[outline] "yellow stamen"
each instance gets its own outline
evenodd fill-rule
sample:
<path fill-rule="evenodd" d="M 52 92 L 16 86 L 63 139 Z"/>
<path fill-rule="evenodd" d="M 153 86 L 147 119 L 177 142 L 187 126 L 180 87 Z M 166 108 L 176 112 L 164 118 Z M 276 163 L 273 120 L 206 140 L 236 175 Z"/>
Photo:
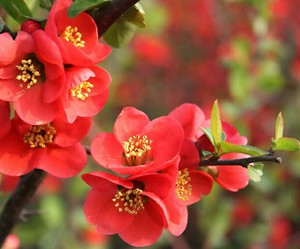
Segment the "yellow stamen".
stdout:
<path fill-rule="evenodd" d="M 191 180 L 189 172 L 187 168 L 183 169 L 185 170 L 179 170 L 177 178 L 176 186 L 176 190 L 177 196 L 180 200 L 186 201 L 192 193 L 192 185 L 188 183 L 191 181 Z"/>
<path fill-rule="evenodd" d="M 61 35 L 66 41 L 70 42 L 76 46 L 77 47 L 83 48 L 85 46 L 85 42 L 86 41 L 82 40 L 82 34 L 78 31 L 78 27 L 67 26 L 64 31 Z"/>
<path fill-rule="evenodd" d="M 53 142 L 55 135 L 56 131 L 54 127 L 49 123 L 50 124 L 40 125 L 32 125 L 27 133 L 24 135 L 23 140 L 24 143 L 28 143 L 31 148 L 35 148 L 37 147 L 41 148 L 45 148 L 47 144 L 51 144 Z"/>
<path fill-rule="evenodd" d="M 125 158 L 128 166 L 132 166 L 141 165 L 145 164 L 147 160 L 150 160 L 151 155 L 150 150 L 151 152 L 151 146 L 152 140 L 149 140 L 146 135 L 145 135 L 141 137 L 140 135 L 136 135 L 131 137 L 126 141 L 123 142 L 123 146 Z"/>
<path fill-rule="evenodd" d="M 71 96 L 72 96 L 84 101 L 89 95 L 89 94 L 92 90 L 90 89 L 94 87 L 94 85 L 89 82 L 85 81 L 82 82 L 82 83 L 75 87 L 71 89 L 70 88 L 70 92 Z"/>
<path fill-rule="evenodd" d="M 124 211 L 130 214 L 138 214 L 138 212 L 144 209 L 144 207 L 143 190 L 142 190 L 138 188 L 133 188 L 135 189 L 131 189 L 125 190 L 127 189 L 122 189 L 121 191 L 117 191 L 114 198 L 113 197 L 112 201 L 115 202 L 115 207 L 119 209 L 117 211 L 122 212 Z"/>
<path fill-rule="evenodd" d="M 39 65 L 36 64 L 32 59 L 28 59 L 28 60 L 23 59 L 20 64 L 16 66 L 17 68 L 20 72 L 21 73 L 16 76 L 17 81 L 18 80 L 22 82 L 19 85 L 22 89 L 24 86 L 23 82 L 24 83 L 25 83 L 27 89 L 28 89 L 32 88 L 30 87 L 37 83 L 38 79 L 37 78 L 41 76 L 41 73 L 39 69 Z"/>

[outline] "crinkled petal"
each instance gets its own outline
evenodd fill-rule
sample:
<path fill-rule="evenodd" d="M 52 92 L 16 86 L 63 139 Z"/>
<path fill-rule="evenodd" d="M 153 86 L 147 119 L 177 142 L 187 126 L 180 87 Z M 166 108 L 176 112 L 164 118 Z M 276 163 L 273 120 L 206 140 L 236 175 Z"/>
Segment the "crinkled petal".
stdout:
<path fill-rule="evenodd" d="M 132 107 L 127 107 L 122 110 L 122 111 L 117 118 L 115 123 L 114 126 L 114 133 L 117 139 L 120 143 L 122 143 L 128 139 L 129 137 L 137 135 L 141 135 L 143 130 L 146 125 L 150 122 L 149 119 L 145 113 L 136 109 Z"/>
<path fill-rule="evenodd" d="M 164 220 L 163 213 L 160 206 L 155 202 L 149 198 L 147 203 L 144 205 L 145 209 L 138 212 L 138 214 L 134 216 L 134 221 L 125 228 L 118 234 L 124 241 L 133 246 L 138 246 L 138 247 L 151 245 L 157 241 L 161 234 L 163 229 Z"/>
<path fill-rule="evenodd" d="M 62 147 L 65 147 L 70 146 L 78 142 L 79 142 L 85 137 L 89 130 L 91 126 L 92 121 L 91 118 L 77 118 L 76 121 L 71 124 L 67 123 L 60 119 L 55 119 L 52 124 L 56 130 L 56 134 L 55 136 L 54 143 Z"/>
<path fill-rule="evenodd" d="M 0 141 L 0 172 L 12 176 L 18 176 L 23 175 L 31 171 L 35 167 L 31 161 L 32 157 L 33 150 L 29 148 L 28 144 L 23 143 L 23 137 L 18 134 L 14 129 L 9 134 Z"/>
<path fill-rule="evenodd" d="M 192 187 L 192 192 L 191 196 L 188 197 L 188 200 L 181 202 L 186 205 L 190 205 L 197 202 L 201 200 L 203 194 L 204 195 L 208 195 L 211 191 L 213 183 L 213 180 L 211 176 L 205 172 L 198 170 L 192 170 L 188 172 L 190 172 L 190 176 L 191 180 L 189 183 Z"/>
<path fill-rule="evenodd" d="M 221 167 L 216 167 L 218 172 L 216 177 L 215 180 L 219 185 L 226 189 L 230 191 L 234 191 L 234 192 L 247 186 L 249 181 L 249 178 L 247 168 L 245 168 L 241 166 L 219 166 Z"/>
<path fill-rule="evenodd" d="M 169 113 L 169 116 L 173 117 L 175 119 L 181 124 L 183 128 L 185 133 L 185 137 L 193 141 L 196 141 L 199 136 L 203 133 L 200 128 L 202 127 L 202 123 L 204 122 L 205 118 L 205 116 L 203 112 L 197 105 L 188 103 L 185 103 L 178 107 L 173 110 L 173 111 Z"/>
<path fill-rule="evenodd" d="M 35 125 L 39 125 L 49 123 L 55 119 L 58 108 L 58 103 L 51 103 L 49 104 L 44 102 L 42 95 L 43 85 L 39 82 L 34 85 L 28 90 L 27 90 L 25 94 L 17 100 L 18 101 L 13 102 L 15 109 L 17 113 L 21 118 L 21 119 L 30 124 Z"/>
<path fill-rule="evenodd" d="M 113 134 L 107 132 L 103 132 L 96 136 L 93 140 L 91 144 L 91 154 L 95 161 L 102 166 L 109 169 L 109 165 L 112 164 L 121 165 L 125 165 L 125 160 L 123 156 L 123 148 L 119 142 L 118 142 Z"/>
<path fill-rule="evenodd" d="M 86 165 L 87 159 L 87 155 L 84 148 L 81 144 L 78 143 L 72 146 L 64 148 L 56 146 L 52 146 L 49 148 L 43 149 L 45 153 L 34 160 L 34 164 L 36 168 L 40 168 L 53 175 L 62 178 L 66 178 L 74 176 L 81 172 L 81 171 Z"/>
<path fill-rule="evenodd" d="M 16 44 L 9 33 L 3 33 L 1 34 L 0 35 L 0 45 L 1 43 L 0 50 L 0 55 L 1 53 L 0 60 L 0 66 L 4 66 L 7 65 L 12 62 L 15 56 L 17 48 L 16 49 Z"/>
<path fill-rule="evenodd" d="M 151 121 L 145 128 L 143 132 L 147 137 L 153 141 L 151 144 L 151 151 L 152 155 L 155 165 L 157 165 L 169 160 L 170 160 L 179 154 L 182 144 L 184 136 L 183 130 L 181 126 L 177 121 L 170 117 L 164 116 L 166 117 L 160 117 Z"/>
<path fill-rule="evenodd" d="M 84 212 L 88 223 L 95 225 L 99 233 L 106 234 L 108 235 L 117 233 L 127 228 L 132 222 L 134 218 L 134 215 L 131 215 L 125 212 L 120 212 L 112 200 L 114 197 L 114 193 L 99 192 L 93 188 L 88 194 L 85 201 L 84 206 Z M 117 187 L 115 184 L 115 190 Z"/>

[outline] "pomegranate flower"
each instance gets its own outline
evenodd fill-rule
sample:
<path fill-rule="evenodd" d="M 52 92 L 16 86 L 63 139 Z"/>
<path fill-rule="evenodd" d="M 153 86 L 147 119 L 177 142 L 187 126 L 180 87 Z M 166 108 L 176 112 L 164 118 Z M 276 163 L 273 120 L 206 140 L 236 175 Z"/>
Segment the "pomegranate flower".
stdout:
<path fill-rule="evenodd" d="M 110 76 L 105 70 L 97 66 L 93 66 L 88 68 L 73 67 L 66 69 L 66 77 L 67 83 L 66 88 L 61 98 L 63 112 L 66 117 L 67 122 L 72 123 L 78 116 L 83 117 L 91 117 L 96 115 L 103 107 L 107 100 L 108 96 L 108 90 L 109 84 L 111 80 Z"/>
<path fill-rule="evenodd" d="M 69 8 L 73 1 L 71 0 L 57 0 L 52 7 L 48 16 L 45 28 L 45 32 L 52 38 L 59 47 L 65 64 L 84 66 L 90 66 L 100 62 L 107 57 L 111 50 L 109 47 L 98 42 L 98 33 L 97 26 L 91 16 L 83 12 L 78 15 L 74 18 L 70 18 L 67 13 Z"/>
<path fill-rule="evenodd" d="M 102 166 L 115 172 L 121 174 L 128 175 L 151 172 L 155 172 L 171 166 L 178 162 L 179 153 L 183 139 L 183 132 L 182 128 L 178 122 L 172 118 L 168 117 L 160 117 L 150 121 L 146 114 L 132 107 L 126 107 L 119 115 L 114 125 L 114 133 L 103 132 L 96 136 L 92 142 L 91 147 L 91 153 L 96 162 Z"/>
<path fill-rule="evenodd" d="M 57 119 L 50 123 L 42 125 L 29 125 L 16 116 L 12 121 L 12 126 L 9 133 L 0 140 L 0 172 L 12 176 L 18 176 L 23 175 L 36 168 L 42 169 L 55 176 L 63 178 L 74 176 L 82 170 L 86 164 L 87 156 L 84 148 L 79 142 L 86 134 L 90 128 L 91 118 L 78 118 L 73 124 L 69 124 Z"/>
<path fill-rule="evenodd" d="M 48 37 L 44 31 L 37 30 L 31 34 L 23 31 L 19 31 L 15 40 L 8 37 L 6 33 L 0 35 L 0 43 L 7 47 L 7 50 L 2 51 L 0 55 L 7 59 L 0 65 L 0 99 L 6 101 L 13 101 L 13 106 L 20 117 L 26 122 L 35 125 L 44 124 L 52 121 L 56 116 L 58 109 L 58 99 L 64 88 L 65 78 L 63 63 L 59 50 L 55 43 Z M 14 51 L 11 55 L 6 55 Z"/>
<path fill-rule="evenodd" d="M 10 129 L 11 124 L 10 119 L 10 110 L 9 103 L 4 101 L 3 101 L 0 100 L 0 116 L 1 124 L 0 135 L 0 139 L 8 133 Z"/>
<path fill-rule="evenodd" d="M 134 246 L 146 246 L 154 243 L 161 235 L 163 228 L 167 227 L 169 219 L 169 212 L 166 208 L 163 199 L 167 197 L 170 193 L 174 191 L 173 181 L 170 175 L 163 173 L 152 173 L 133 176 L 125 179 L 103 172 L 93 172 L 82 176 L 83 180 L 92 187 L 86 198 L 84 206 L 84 212 L 88 223 L 95 225 L 99 233 L 110 235 L 116 233 L 126 242 Z"/>

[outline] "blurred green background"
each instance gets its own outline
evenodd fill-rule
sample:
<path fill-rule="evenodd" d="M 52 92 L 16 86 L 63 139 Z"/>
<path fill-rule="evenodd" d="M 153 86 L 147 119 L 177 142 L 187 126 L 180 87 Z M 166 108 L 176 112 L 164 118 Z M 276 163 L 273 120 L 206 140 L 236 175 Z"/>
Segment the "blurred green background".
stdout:
<path fill-rule="evenodd" d="M 167 0 L 141 0 L 145 12 L 146 28 L 138 30 L 132 41 L 123 48 L 114 49 L 109 57 L 100 65 L 112 75 L 112 81 L 109 100 L 102 112 L 95 119 L 91 131 L 83 143 L 89 145 L 93 137 L 101 131 L 111 131 L 116 117 L 124 106 L 133 106 L 145 112 L 152 118 L 167 114 L 174 108 L 185 102 L 198 104 L 208 116 L 214 100 L 218 99 L 223 119 L 237 127 L 241 134 L 248 137 L 250 144 L 268 150 L 274 131 L 275 119 L 281 110 L 285 120 L 285 136 L 300 138 L 299 114 L 300 110 L 300 0 Z M 177 238 L 165 232 L 158 242 L 148 249 L 225 249 L 234 248 L 257 249 L 296 249 L 300 248 L 300 152 L 282 153 L 283 164 L 265 164 L 263 180 L 258 183 L 251 182 L 248 187 L 236 193 L 228 192 L 215 185 L 211 194 L 189 208 L 189 222 L 186 231 Z M 116 236 L 106 236 L 97 234 L 94 229 L 86 223 L 82 208 L 85 196 L 89 188 L 78 176 L 64 181 L 49 176 L 39 190 L 37 195 L 28 208 L 28 218 L 16 226 L 14 232 L 20 239 L 22 249 L 89 249 L 100 248 L 107 249 L 132 248 L 123 242 Z M 28 4 L 37 18 L 47 17 L 47 11 L 39 7 L 39 0 L 30 0 Z M 1 15 L 12 30 L 18 30 L 19 25 L 1 10 Z M 84 172 L 101 169 L 91 159 Z M 2 193 L 1 202 L 7 198 L 8 194 Z"/>

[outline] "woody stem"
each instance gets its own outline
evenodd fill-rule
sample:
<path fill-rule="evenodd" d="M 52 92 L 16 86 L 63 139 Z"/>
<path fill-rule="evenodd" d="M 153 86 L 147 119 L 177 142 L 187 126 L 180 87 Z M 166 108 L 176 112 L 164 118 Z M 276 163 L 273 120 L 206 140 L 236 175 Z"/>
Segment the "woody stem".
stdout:
<path fill-rule="evenodd" d="M 233 159 L 229 160 L 213 158 L 201 160 L 199 164 L 199 166 L 241 166 L 246 168 L 250 163 L 261 162 L 270 162 L 281 163 L 282 161 L 282 159 L 272 154 L 269 154 L 265 155 L 253 157 L 250 157 L 238 159 Z"/>
<path fill-rule="evenodd" d="M 45 178 L 46 174 L 45 172 L 39 169 L 35 169 L 26 175 L 22 176 L 18 185 L 10 197 L 5 204 L 0 217 L 0 248 L 2 248 L 2 244 L 4 243 L 5 239 L 10 233 L 16 223 L 17 223 L 21 216 L 22 211 L 31 199 L 35 193 L 38 187 L 44 178 Z"/>
<path fill-rule="evenodd" d="M 136 4 L 140 0 L 113 0 L 108 4 L 102 9 L 101 9 L 94 14 L 93 13 L 93 18 L 98 28 L 98 36 L 100 37 L 107 31 L 110 26 L 114 23 L 132 6 Z"/>

